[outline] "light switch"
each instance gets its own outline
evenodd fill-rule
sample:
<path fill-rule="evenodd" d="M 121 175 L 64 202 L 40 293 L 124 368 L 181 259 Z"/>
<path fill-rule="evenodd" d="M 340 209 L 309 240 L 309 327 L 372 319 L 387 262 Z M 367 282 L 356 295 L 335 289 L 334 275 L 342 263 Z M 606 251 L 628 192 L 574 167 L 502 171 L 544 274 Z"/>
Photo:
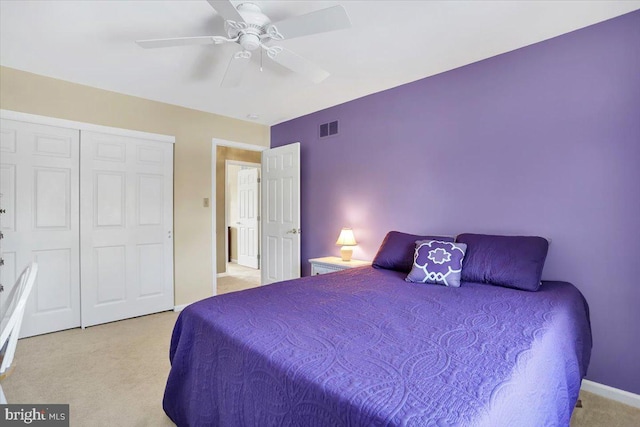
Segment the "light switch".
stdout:
<path fill-rule="evenodd" d="M 204 198 L 203 201 L 203 207 L 209 207 L 209 198 Z"/>

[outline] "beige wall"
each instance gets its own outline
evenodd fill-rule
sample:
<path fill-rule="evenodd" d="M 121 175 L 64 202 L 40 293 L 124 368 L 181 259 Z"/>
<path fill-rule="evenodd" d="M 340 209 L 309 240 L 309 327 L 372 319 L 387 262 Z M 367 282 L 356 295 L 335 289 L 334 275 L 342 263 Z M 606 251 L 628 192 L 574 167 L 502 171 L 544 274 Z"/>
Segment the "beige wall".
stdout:
<path fill-rule="evenodd" d="M 261 152 L 245 150 L 222 146 L 218 146 L 216 160 L 216 204 L 217 208 L 216 213 L 216 221 L 217 247 L 216 251 L 217 265 L 217 272 L 222 273 L 226 271 L 226 265 L 227 253 L 225 249 L 225 236 L 227 232 L 225 228 L 225 160 L 233 160 L 257 163 L 261 163 Z"/>
<path fill-rule="evenodd" d="M 226 117 L 85 86 L 0 66 L 0 108 L 34 114 L 121 128 L 175 136 L 174 193 L 175 297 L 176 305 L 189 303 L 212 295 L 212 251 L 211 208 L 203 208 L 203 198 L 211 196 L 211 139 L 217 138 L 265 146 L 269 146 L 270 127 Z M 224 210 L 224 196 L 223 203 L 217 208 Z"/>

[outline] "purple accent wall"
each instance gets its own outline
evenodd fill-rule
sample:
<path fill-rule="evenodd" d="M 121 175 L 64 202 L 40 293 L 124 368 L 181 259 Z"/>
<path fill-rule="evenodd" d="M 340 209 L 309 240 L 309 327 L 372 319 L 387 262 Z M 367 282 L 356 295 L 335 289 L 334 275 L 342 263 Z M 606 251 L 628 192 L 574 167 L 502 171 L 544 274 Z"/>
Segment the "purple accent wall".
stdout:
<path fill-rule="evenodd" d="M 539 235 L 553 239 L 542 278 L 572 281 L 583 293 L 590 304 L 594 345 L 588 379 L 640 394 L 640 151 L 640 10 L 553 39 L 279 124 L 271 128 L 272 147 L 301 141 L 302 266 L 304 275 L 309 274 L 308 258 L 340 254 L 334 243 L 342 227 L 351 226 L 359 243 L 353 258 L 372 259 L 387 230 L 398 230 L 416 234 L 468 232 Z M 339 119 L 340 135 L 318 139 L 318 124 Z"/>

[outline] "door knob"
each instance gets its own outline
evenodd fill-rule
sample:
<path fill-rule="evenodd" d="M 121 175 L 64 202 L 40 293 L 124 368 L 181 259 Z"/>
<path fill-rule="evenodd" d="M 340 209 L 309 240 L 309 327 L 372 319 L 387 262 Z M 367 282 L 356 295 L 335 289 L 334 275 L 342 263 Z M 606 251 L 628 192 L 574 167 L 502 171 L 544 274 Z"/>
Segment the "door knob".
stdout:
<path fill-rule="evenodd" d="M 287 230 L 287 234 L 297 234 L 298 232 L 298 230 L 294 228 L 295 229 L 292 229 L 288 231 Z"/>

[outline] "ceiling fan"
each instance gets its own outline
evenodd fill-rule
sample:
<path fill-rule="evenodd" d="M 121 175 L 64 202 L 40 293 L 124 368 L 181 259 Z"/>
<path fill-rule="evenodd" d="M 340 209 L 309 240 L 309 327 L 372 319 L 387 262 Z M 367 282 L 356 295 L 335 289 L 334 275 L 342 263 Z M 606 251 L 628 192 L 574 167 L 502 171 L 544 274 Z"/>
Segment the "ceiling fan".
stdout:
<path fill-rule="evenodd" d="M 252 56 L 252 52 L 261 49 L 265 51 L 268 58 L 285 67 L 306 77 L 315 83 L 319 83 L 328 77 L 329 73 L 297 54 L 280 46 L 272 46 L 265 44 L 271 41 L 277 41 L 348 28 L 352 25 L 344 8 L 338 5 L 287 19 L 274 23 L 263 13 L 258 5 L 251 3 L 242 3 L 236 7 L 228 0 L 206 0 L 225 20 L 225 29 L 228 36 L 208 36 L 142 40 L 135 41 L 143 48 L 158 48 L 191 45 L 199 45 L 233 43 L 240 45 L 243 49 L 233 54 L 221 83 L 221 87 L 234 87 L 239 85 Z"/>

